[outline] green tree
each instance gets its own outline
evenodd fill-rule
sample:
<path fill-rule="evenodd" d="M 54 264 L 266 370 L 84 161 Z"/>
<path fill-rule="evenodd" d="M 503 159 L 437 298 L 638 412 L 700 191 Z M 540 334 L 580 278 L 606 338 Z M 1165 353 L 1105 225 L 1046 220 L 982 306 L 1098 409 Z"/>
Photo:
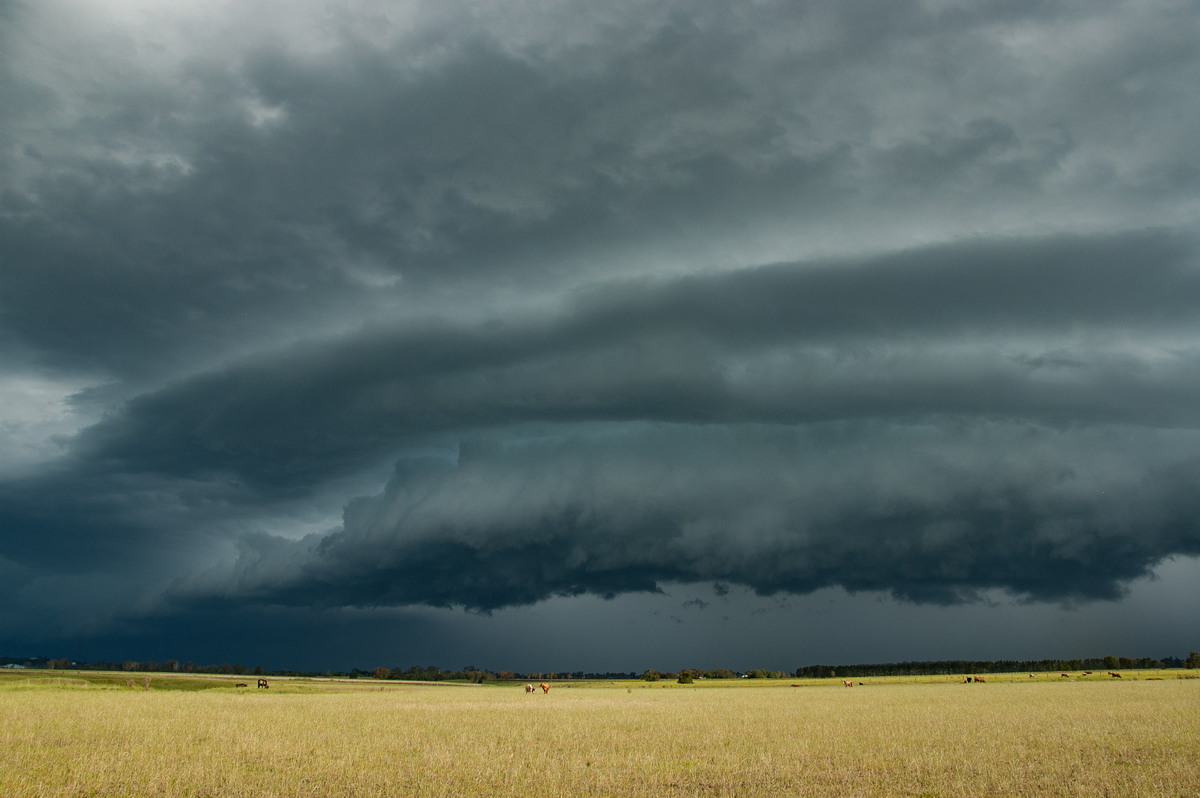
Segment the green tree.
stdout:
<path fill-rule="evenodd" d="M 372 674 L 376 679 L 388 679 L 391 675 L 391 669 L 386 667 L 381 666 L 374 668 Z"/>
<path fill-rule="evenodd" d="M 642 679 L 649 682 L 655 682 L 661 680 L 661 674 L 659 671 L 652 669 L 648 669 L 642 674 Z"/>
<path fill-rule="evenodd" d="M 678 675 L 677 683 L 682 684 L 693 684 L 693 676 L 691 671 L 685 670 Z"/>
<path fill-rule="evenodd" d="M 1196 651 L 1191 651 L 1185 663 L 1185 667 L 1192 669 L 1200 669 L 1200 652 Z"/>

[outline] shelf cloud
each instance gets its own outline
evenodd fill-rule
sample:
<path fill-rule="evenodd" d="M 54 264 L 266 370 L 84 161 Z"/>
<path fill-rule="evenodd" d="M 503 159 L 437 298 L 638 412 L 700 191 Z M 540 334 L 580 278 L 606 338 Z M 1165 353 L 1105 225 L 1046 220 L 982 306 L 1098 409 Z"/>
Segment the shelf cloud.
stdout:
<path fill-rule="evenodd" d="M 221 640 L 219 616 L 268 617 L 281 640 L 310 613 L 352 612 L 365 629 L 421 628 L 398 656 L 438 658 L 459 629 L 504 628 L 599 597 L 617 614 L 678 599 L 695 640 L 707 639 L 720 613 L 750 613 L 755 602 L 865 595 L 934 613 L 1006 602 L 1044 623 L 1062 623 L 1200 556 L 1195 487 L 1200 461 L 1200 243 L 1193 224 L 1200 197 L 1199 5 L 1170 2 L 980 7 L 953 2 L 517 4 L 503 12 L 469 3 L 221 3 L 189 11 L 139 2 L 0 2 L 0 77 L 8 87 L 0 139 L 0 598 L 0 642 L 27 646 L 87 640 L 99 650 L 190 645 L 162 636 L 173 618 L 210 631 L 191 657 L 226 660 L 260 632 L 243 623 Z M 550 639 L 529 631 L 531 656 L 563 657 Z M 614 644 L 619 659 L 647 649 L 649 637 Z M 764 638 L 761 657 L 802 657 Z M 963 649 L 988 645 L 983 621 Z"/>

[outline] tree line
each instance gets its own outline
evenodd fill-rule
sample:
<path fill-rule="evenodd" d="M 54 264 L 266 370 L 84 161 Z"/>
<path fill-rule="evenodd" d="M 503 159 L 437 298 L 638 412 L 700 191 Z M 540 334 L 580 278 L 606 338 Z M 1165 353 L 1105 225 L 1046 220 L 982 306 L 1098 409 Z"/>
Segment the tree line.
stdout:
<path fill-rule="evenodd" d="M 1200 669 L 1200 652 L 1192 651 L 1186 658 L 1166 657 L 1161 659 L 1109 656 L 1080 659 L 1000 660 L 951 660 L 843 665 L 806 665 L 789 672 L 760 669 L 737 671 L 726 668 L 704 669 L 688 668 L 677 671 L 647 669 L 641 672 L 574 672 L 491 670 L 470 664 L 454 671 L 434 665 L 401 667 L 380 666 L 369 670 L 329 671 L 264 670 L 261 666 L 250 667 L 227 663 L 202 665 L 171 659 L 160 661 L 136 661 L 82 662 L 61 658 L 0 656 L 0 667 L 151 672 L 269 676 L 295 676 L 349 678 L 368 678 L 413 681 L 456 681 L 483 682 L 529 680 L 640 679 L 648 681 L 671 679 L 687 683 L 695 679 L 848 678 L 876 676 L 913 676 L 976 673 L 1035 672 L 1169 668 Z"/>
<path fill-rule="evenodd" d="M 813 665 L 797 668 L 794 675 L 800 678 L 935 675 L 970 673 L 1040 672 L 1096 670 L 1182 668 L 1200 668 L 1200 652 L 1192 651 L 1186 659 L 1168 657 L 1160 659 L 1119 657 L 1112 655 L 1082 659 L 1002 660 L 955 660 L 846 665 Z"/>

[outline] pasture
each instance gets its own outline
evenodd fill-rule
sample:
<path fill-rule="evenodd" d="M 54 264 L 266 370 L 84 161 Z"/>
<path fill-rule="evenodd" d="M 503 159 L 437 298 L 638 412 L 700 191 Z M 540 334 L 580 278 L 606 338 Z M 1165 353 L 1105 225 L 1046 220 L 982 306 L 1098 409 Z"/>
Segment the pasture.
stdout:
<path fill-rule="evenodd" d="M 125 676 L 66 673 L 5 675 L 0 681 L 0 796 L 65 796 L 599 796 L 1183 796 L 1200 795 L 1200 680 L 1177 678 L 1180 672 L 1126 673 L 1122 679 L 1062 679 L 1058 673 L 988 675 L 986 684 L 962 684 L 963 676 L 863 680 L 848 690 L 840 679 L 708 681 L 685 687 L 672 682 L 554 683 L 549 693 L 525 694 L 523 683 L 477 686 L 427 686 L 360 680 L 271 679 L 271 690 L 255 690 L 255 679 L 150 675 L 150 686 Z"/>

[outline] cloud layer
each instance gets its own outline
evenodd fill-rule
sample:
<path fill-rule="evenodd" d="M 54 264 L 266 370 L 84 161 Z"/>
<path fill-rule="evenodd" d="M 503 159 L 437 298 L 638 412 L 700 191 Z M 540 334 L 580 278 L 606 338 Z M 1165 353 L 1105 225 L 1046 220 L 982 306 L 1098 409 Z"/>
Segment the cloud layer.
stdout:
<path fill-rule="evenodd" d="M 972 601 L 991 590 L 1049 603 L 1112 599 L 1172 555 L 1200 555 L 1194 493 L 1200 389 L 1200 251 L 1193 224 L 1200 206 L 1199 5 L 1187 2 L 1016 5 L 1002 9 L 955 2 L 556 3 L 488 9 L 473 3 L 220 3 L 189 11 L 140 2 L 0 2 L 0 77 L 9 88 L 0 125 L 0 584 L 0 640 L 53 626 L 97 633 L 219 608 L 523 607 L 564 596 L 654 593 L 667 584 L 733 584 L 763 595 L 806 595 L 832 586 L 939 605 Z"/>

